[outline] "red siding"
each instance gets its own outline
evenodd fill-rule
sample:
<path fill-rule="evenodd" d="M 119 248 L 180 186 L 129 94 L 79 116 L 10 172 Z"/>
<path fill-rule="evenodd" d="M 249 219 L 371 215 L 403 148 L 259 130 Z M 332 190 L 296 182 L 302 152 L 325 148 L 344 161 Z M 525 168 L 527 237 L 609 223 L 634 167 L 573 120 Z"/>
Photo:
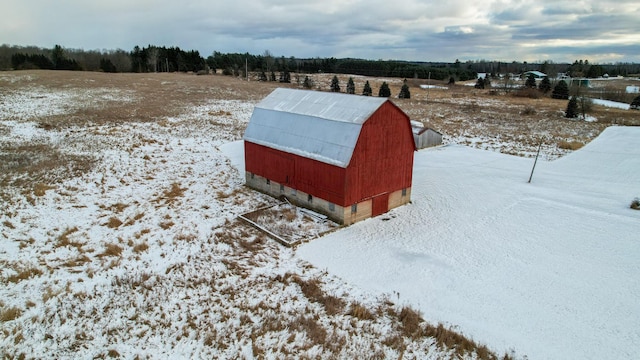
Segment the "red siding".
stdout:
<path fill-rule="evenodd" d="M 408 117 L 398 108 L 390 102 L 385 102 L 364 124 L 350 163 L 347 169 L 347 186 L 346 203 L 353 204 L 383 194 L 410 187 L 412 179 L 413 155 L 415 145 Z"/>
<path fill-rule="evenodd" d="M 348 206 L 369 199 L 380 196 L 376 201 L 377 211 L 382 211 L 383 203 L 388 207 L 388 195 L 383 195 L 405 188 L 410 188 L 412 179 L 413 155 L 415 145 L 408 117 L 392 103 L 388 100 L 364 123 L 351 160 L 346 169 L 245 141 L 245 167 L 247 171 L 341 206 Z"/>
<path fill-rule="evenodd" d="M 272 180 L 341 206 L 346 206 L 345 199 L 345 169 L 317 161 L 245 141 L 245 170 Z"/>

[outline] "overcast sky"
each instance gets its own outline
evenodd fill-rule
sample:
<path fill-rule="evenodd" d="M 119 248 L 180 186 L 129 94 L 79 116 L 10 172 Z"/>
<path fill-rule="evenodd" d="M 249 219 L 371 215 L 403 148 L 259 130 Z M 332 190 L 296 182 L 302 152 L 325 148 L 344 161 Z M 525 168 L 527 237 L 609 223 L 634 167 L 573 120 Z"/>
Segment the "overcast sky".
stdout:
<path fill-rule="evenodd" d="M 585 59 L 593 63 L 625 62 L 640 62 L 640 0 L 542 0 L 532 1 L 510 0 L 272 0 L 171 0 L 20 0 L 0 0 L 0 43 L 14 45 L 33 45 L 50 48 L 57 44 L 67 48 L 91 50 L 98 49 L 121 49 L 129 51 L 136 45 L 177 46 L 185 50 L 198 50 L 204 58 L 216 51 L 261 54 L 268 50 L 275 56 L 356 58 L 431 61 L 479 60 L 572 62 L 578 59 Z"/>

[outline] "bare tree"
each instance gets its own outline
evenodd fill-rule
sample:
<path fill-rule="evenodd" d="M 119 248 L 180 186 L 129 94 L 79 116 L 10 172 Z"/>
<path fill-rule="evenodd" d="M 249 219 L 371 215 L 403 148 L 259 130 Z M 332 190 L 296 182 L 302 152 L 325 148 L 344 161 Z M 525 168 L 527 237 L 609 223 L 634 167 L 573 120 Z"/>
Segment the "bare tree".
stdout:
<path fill-rule="evenodd" d="M 157 47 L 154 46 L 149 48 L 147 51 L 147 57 L 148 65 L 153 68 L 153 72 L 158 72 L 158 61 L 159 51 Z"/>
<path fill-rule="evenodd" d="M 274 58 L 272 54 L 269 50 L 265 50 L 265 51 L 263 54 L 263 55 L 265 62 L 267 69 L 266 67 L 266 71 L 268 74 L 272 70 L 274 62 Z"/>

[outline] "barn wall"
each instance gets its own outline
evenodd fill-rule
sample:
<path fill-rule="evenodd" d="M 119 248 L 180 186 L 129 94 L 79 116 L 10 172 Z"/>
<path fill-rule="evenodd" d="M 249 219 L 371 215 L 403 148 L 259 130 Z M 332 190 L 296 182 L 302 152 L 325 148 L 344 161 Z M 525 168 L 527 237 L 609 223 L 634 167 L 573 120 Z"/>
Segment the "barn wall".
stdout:
<path fill-rule="evenodd" d="M 411 187 L 413 163 L 413 154 L 415 147 L 413 135 L 408 117 L 398 108 L 390 102 L 386 102 L 364 123 L 350 163 L 347 168 L 346 199 L 346 204 L 359 203 L 378 195 Z"/>
<path fill-rule="evenodd" d="M 256 174 L 272 181 L 311 195 L 316 198 L 320 198 L 337 205 L 345 206 L 345 169 L 315 160 L 298 156 L 260 145 L 245 141 L 245 170 L 250 173 Z"/>
<path fill-rule="evenodd" d="M 440 145 L 442 144 L 442 135 L 430 129 L 425 132 L 426 134 L 426 147 L 430 147 Z"/>
<path fill-rule="evenodd" d="M 267 181 L 267 178 L 255 174 L 250 172 L 246 172 L 246 182 L 247 186 L 277 198 L 285 196 L 288 201 L 298 206 L 304 207 L 325 215 L 332 220 L 341 224 L 345 223 L 345 214 L 350 213 L 351 207 L 344 207 L 304 192 L 271 180 Z"/>

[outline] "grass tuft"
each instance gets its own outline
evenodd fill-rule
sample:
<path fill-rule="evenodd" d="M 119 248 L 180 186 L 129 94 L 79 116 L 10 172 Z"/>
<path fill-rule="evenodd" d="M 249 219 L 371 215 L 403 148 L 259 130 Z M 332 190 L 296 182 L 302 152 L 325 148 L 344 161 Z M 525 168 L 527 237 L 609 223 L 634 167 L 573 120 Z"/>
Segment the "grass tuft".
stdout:
<path fill-rule="evenodd" d="M 416 338 L 422 335 L 420 324 L 423 320 L 419 312 L 415 310 L 408 306 L 404 306 L 398 315 L 400 321 L 402 325 L 402 331 L 403 335 L 412 338 Z"/>
<path fill-rule="evenodd" d="M 111 217 L 105 225 L 110 228 L 115 229 L 113 228 L 117 228 L 123 224 L 123 222 L 117 218 L 115 217 Z"/>
<path fill-rule="evenodd" d="M 123 248 L 116 244 L 110 243 L 112 244 L 106 244 L 105 249 L 105 250 L 102 254 L 98 255 L 103 257 L 106 256 L 111 256 L 118 257 L 122 254 Z"/>
<path fill-rule="evenodd" d="M 17 283 L 21 281 L 25 280 L 38 276 L 42 275 L 42 271 L 36 268 L 31 267 L 27 267 L 29 268 L 23 269 L 16 274 L 17 275 L 12 275 L 7 278 L 7 281 L 11 283 Z"/>
<path fill-rule="evenodd" d="M 0 310 L 0 321 L 5 322 L 11 321 L 16 319 L 22 314 L 22 310 L 20 308 L 14 307 L 11 307 Z"/>
<path fill-rule="evenodd" d="M 355 303 L 352 303 L 349 311 L 348 314 L 361 320 L 372 320 L 374 317 L 373 313 L 362 304 L 358 302 L 353 302 Z"/>
<path fill-rule="evenodd" d="M 570 150 L 577 150 L 583 147 L 584 143 L 577 141 L 570 141 L 572 142 L 566 141 L 559 141 L 557 146 L 561 149 Z"/>
<path fill-rule="evenodd" d="M 35 196 L 41 197 L 45 195 L 46 195 L 46 191 L 50 190 L 55 189 L 55 186 L 52 186 L 40 183 L 36 183 L 34 187 L 33 192 Z"/>
<path fill-rule="evenodd" d="M 149 246 L 146 241 L 141 243 L 135 244 L 133 247 L 133 251 L 136 253 L 140 253 L 146 251 L 149 247 Z"/>
<path fill-rule="evenodd" d="M 630 208 L 636 210 L 640 210 L 640 198 L 634 198 L 630 205 Z"/>

